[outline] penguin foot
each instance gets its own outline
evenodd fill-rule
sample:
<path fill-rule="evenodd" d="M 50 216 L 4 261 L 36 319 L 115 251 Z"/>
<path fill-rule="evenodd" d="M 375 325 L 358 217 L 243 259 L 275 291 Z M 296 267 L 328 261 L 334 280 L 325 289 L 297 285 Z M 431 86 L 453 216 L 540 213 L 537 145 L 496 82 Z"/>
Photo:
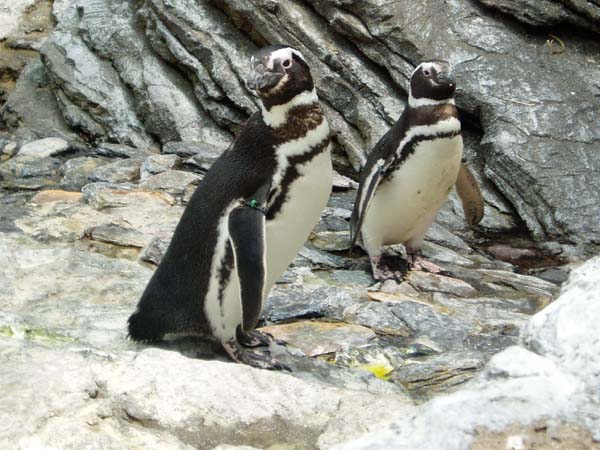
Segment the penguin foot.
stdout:
<path fill-rule="evenodd" d="M 251 330 L 247 332 L 242 331 L 238 330 L 237 337 L 240 344 L 245 347 L 251 347 L 268 346 L 274 344 L 286 346 L 287 342 L 282 340 L 276 339 L 272 334 L 255 330 Z"/>
<path fill-rule="evenodd" d="M 447 273 L 444 269 L 430 261 L 426 260 L 422 254 L 419 250 L 415 250 L 409 251 L 407 248 L 407 261 L 409 264 L 409 270 L 414 271 L 423 271 L 432 273 L 436 274 L 440 274 Z"/>
<path fill-rule="evenodd" d="M 394 270 L 389 267 L 382 260 L 382 255 L 376 256 L 370 258 L 374 280 L 383 281 L 390 279 L 398 281 L 402 281 L 404 275 L 401 270 Z"/>
<path fill-rule="evenodd" d="M 286 365 L 277 360 L 271 356 L 267 349 L 261 349 L 260 353 L 244 348 L 236 339 L 232 339 L 222 344 L 224 349 L 233 361 L 251 366 L 257 368 L 271 370 L 286 370 L 291 372 L 291 369 Z"/>

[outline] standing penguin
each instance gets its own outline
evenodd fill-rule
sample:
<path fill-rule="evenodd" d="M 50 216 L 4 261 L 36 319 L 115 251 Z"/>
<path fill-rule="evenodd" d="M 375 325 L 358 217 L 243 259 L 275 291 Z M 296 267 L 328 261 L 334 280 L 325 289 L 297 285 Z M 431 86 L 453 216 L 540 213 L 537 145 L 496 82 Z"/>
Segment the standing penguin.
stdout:
<path fill-rule="evenodd" d="M 319 103 L 308 65 L 300 52 L 288 46 L 277 45 L 263 48 L 251 59 L 252 70 L 246 84 L 261 100 L 261 110 L 250 117 L 232 144 L 214 164 L 196 189 L 177 226 L 167 251 L 144 291 L 136 310 L 129 319 L 129 335 L 135 341 L 161 340 L 166 333 L 191 334 L 217 337 L 232 360 L 262 368 L 286 368 L 265 352 L 254 352 L 246 348 L 273 343 L 272 336 L 255 330 L 264 298 L 303 245 L 326 205 L 332 187 L 332 168 L 329 148 L 330 130 Z"/>
<path fill-rule="evenodd" d="M 438 266 L 424 259 L 420 251 L 425 234 L 456 183 L 469 224 L 477 224 L 483 218 L 483 200 L 478 185 L 466 166 L 461 165 L 463 146 L 460 121 L 453 97 L 456 87 L 450 64 L 444 61 L 435 60 L 421 63 L 411 75 L 409 102 L 399 119 L 381 139 L 370 153 L 362 173 L 358 192 L 351 219 L 352 247 L 361 236 L 362 242 L 370 257 L 374 278 L 380 280 L 391 278 L 401 279 L 402 275 L 399 271 L 386 267 L 382 260 L 383 245 L 405 244 L 410 270 L 442 271 Z"/>

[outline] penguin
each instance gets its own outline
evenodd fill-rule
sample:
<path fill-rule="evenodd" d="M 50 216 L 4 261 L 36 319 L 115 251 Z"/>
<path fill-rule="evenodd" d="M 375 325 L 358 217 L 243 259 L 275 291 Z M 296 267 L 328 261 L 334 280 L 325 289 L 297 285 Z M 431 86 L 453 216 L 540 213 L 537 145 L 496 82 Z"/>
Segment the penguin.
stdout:
<path fill-rule="evenodd" d="M 326 205 L 332 189 L 332 165 L 329 145 L 330 129 L 319 102 L 307 60 L 300 51 L 285 45 L 274 45 L 259 50 L 251 59 L 251 70 L 246 82 L 247 88 L 259 98 L 260 109 L 247 120 L 231 145 L 215 162 L 198 186 L 183 213 L 165 255 L 151 278 L 128 322 L 129 336 L 136 341 L 157 341 L 169 334 L 210 336 L 218 340 L 233 361 L 264 369 L 287 369 L 266 351 L 252 351 L 252 347 L 269 345 L 274 342 L 273 336 L 255 330 L 265 297 L 303 245 Z"/>
<path fill-rule="evenodd" d="M 452 189 L 456 185 L 469 224 L 474 225 L 480 222 L 483 216 L 484 205 L 482 195 L 475 179 L 466 165 L 462 164 L 463 148 L 460 119 L 454 100 L 456 85 L 451 66 L 447 61 L 433 60 L 419 64 L 411 75 L 408 104 L 398 120 L 380 140 L 369 154 L 361 174 L 359 187 L 350 222 L 351 246 L 355 246 L 359 237 L 370 258 L 374 278 L 378 280 L 393 279 L 402 280 L 402 273 L 387 266 L 382 260 L 383 245 L 404 244 L 406 251 L 409 269 L 438 273 L 443 270 L 433 263 L 424 259 L 420 250 L 426 233 Z"/>

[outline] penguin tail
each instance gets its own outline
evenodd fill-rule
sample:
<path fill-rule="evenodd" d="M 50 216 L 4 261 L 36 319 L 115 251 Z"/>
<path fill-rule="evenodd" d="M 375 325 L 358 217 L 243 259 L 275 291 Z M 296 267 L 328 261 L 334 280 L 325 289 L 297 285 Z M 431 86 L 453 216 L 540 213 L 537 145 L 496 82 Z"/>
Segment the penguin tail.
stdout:
<path fill-rule="evenodd" d="M 138 310 L 128 318 L 128 335 L 129 339 L 139 342 L 149 342 L 158 341 L 162 339 L 165 333 L 164 324 L 163 320 L 151 314 L 145 314 Z"/>

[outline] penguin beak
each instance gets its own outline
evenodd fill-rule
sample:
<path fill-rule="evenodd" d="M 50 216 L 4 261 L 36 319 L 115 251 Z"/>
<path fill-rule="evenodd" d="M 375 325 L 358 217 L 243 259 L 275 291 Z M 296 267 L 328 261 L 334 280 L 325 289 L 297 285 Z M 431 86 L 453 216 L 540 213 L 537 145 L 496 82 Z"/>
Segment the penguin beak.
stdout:
<path fill-rule="evenodd" d="M 277 85 L 284 75 L 285 74 L 269 71 L 263 64 L 259 63 L 254 66 L 251 71 L 246 80 L 246 85 L 249 90 L 259 93 L 265 93 Z"/>
<path fill-rule="evenodd" d="M 443 84 L 447 85 L 452 86 L 455 84 L 455 79 L 454 75 L 450 72 L 441 72 L 441 73 L 437 75 L 437 80 L 436 80 L 439 84 Z"/>

